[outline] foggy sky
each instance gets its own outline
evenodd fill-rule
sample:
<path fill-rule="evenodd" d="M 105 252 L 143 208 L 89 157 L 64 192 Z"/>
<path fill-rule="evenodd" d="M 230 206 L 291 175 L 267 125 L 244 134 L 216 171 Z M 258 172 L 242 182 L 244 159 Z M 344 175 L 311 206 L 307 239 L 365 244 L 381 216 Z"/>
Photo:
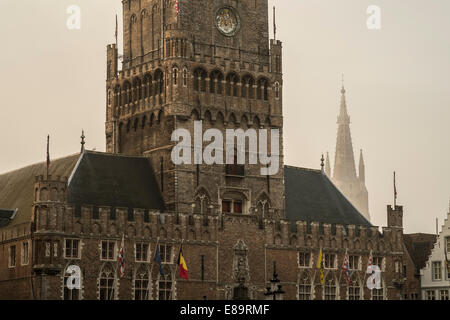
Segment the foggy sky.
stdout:
<path fill-rule="evenodd" d="M 450 187 L 450 7 L 449 0 L 415 0 L 403 1 L 381 0 L 271 0 L 277 7 L 277 38 L 284 42 L 284 70 L 285 162 L 289 165 L 320 169 L 320 154 L 329 151 L 333 162 L 337 130 L 336 119 L 339 109 L 341 74 L 345 72 L 345 82 L 355 156 L 359 159 L 359 148 L 364 150 L 370 210 L 373 225 L 386 226 L 386 205 L 393 203 L 392 171 L 397 171 L 398 204 L 404 205 L 405 232 L 435 232 L 435 218 L 439 217 L 440 226 L 447 215 Z M 104 150 L 106 45 L 114 41 L 115 13 L 121 14 L 121 0 L 1 0 L 0 5 L 0 69 L 2 73 L 0 80 L 0 173 L 7 172 L 45 159 L 47 133 L 51 134 L 51 157 L 55 158 L 79 152 L 81 129 L 85 130 L 88 149 Z M 375 4 L 382 8 L 382 30 L 372 32 L 366 28 L 367 6 Z M 69 31 L 66 26 L 67 6 L 78 4 L 82 10 L 81 31 Z"/>

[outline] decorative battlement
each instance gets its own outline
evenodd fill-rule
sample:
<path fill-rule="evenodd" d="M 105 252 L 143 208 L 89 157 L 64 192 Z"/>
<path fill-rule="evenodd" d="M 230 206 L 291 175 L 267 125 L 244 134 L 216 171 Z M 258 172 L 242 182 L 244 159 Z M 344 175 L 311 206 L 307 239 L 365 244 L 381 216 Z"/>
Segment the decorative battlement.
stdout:
<path fill-rule="evenodd" d="M 34 194 L 34 200 L 35 204 L 42 202 L 65 202 L 66 198 L 66 194 L 68 179 L 67 177 L 55 176 L 50 175 L 46 176 L 40 175 L 35 177 Z"/>

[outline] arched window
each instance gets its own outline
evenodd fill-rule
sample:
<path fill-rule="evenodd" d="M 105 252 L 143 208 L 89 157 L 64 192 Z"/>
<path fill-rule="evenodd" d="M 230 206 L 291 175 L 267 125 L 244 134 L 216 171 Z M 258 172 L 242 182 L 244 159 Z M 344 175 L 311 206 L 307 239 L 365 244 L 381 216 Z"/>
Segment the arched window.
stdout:
<path fill-rule="evenodd" d="M 155 78 L 156 86 L 155 95 L 161 95 L 164 91 L 164 76 L 162 71 L 158 69 L 155 73 Z"/>
<path fill-rule="evenodd" d="M 122 100 L 122 105 L 125 105 L 131 102 L 132 100 L 132 91 L 131 84 L 127 81 L 126 81 L 123 86 L 123 91 L 122 96 L 123 102 Z"/>
<path fill-rule="evenodd" d="M 159 300 L 172 300 L 173 298 L 173 285 L 171 273 L 170 271 L 166 271 L 165 276 L 159 275 L 158 284 L 158 296 Z"/>
<path fill-rule="evenodd" d="M 140 100 L 141 100 L 142 96 L 142 84 L 140 78 L 135 78 L 133 82 L 133 101 L 136 102 Z"/>
<path fill-rule="evenodd" d="M 360 282 L 356 274 L 354 274 L 351 278 L 350 282 L 350 286 L 348 288 L 348 299 L 351 300 L 361 300 L 361 291 L 362 293 Z"/>
<path fill-rule="evenodd" d="M 328 273 L 327 277 L 325 278 L 324 293 L 324 300 L 336 300 L 337 296 L 337 288 L 336 281 L 332 273 Z"/>
<path fill-rule="evenodd" d="M 207 75 L 206 71 L 201 68 L 199 68 L 194 71 L 194 90 L 198 92 L 200 91 L 202 92 L 206 92 L 206 79 Z"/>
<path fill-rule="evenodd" d="M 200 191 L 195 197 L 195 204 L 194 213 L 201 214 L 210 214 L 211 210 L 210 205 L 211 207 L 210 199 L 206 192 L 204 191 Z"/>
<path fill-rule="evenodd" d="M 184 68 L 183 71 L 183 86 L 185 87 L 187 86 L 188 78 L 188 72 L 187 68 Z"/>
<path fill-rule="evenodd" d="M 227 76 L 226 83 L 226 94 L 229 96 L 233 96 L 237 97 L 238 95 L 238 90 L 239 78 L 235 73 L 231 73 Z"/>
<path fill-rule="evenodd" d="M 257 87 L 257 99 L 262 100 L 268 100 L 268 90 L 269 84 L 267 79 L 263 78 L 259 79 Z"/>
<path fill-rule="evenodd" d="M 134 279 L 134 299 L 137 300 L 149 300 L 150 298 L 150 285 L 149 272 L 144 268 L 146 267 L 141 267 L 136 273 Z"/>
<path fill-rule="evenodd" d="M 242 91 L 241 95 L 243 98 L 254 99 L 254 87 L 253 89 L 254 83 L 254 78 L 249 75 L 247 75 L 243 78 L 242 83 Z"/>
<path fill-rule="evenodd" d="M 274 84 L 275 98 L 277 100 L 279 100 L 280 96 L 280 86 L 279 82 L 277 82 Z"/>
<path fill-rule="evenodd" d="M 118 107 L 120 104 L 120 94 L 121 90 L 120 85 L 117 85 L 114 90 L 114 107 Z"/>
<path fill-rule="evenodd" d="M 269 217 L 269 212 L 270 204 L 269 200 L 266 195 L 262 195 L 264 196 L 261 196 L 257 203 L 257 215 L 261 217 L 262 218 Z"/>
<path fill-rule="evenodd" d="M 178 85 L 178 69 L 179 68 L 175 67 L 173 69 L 173 85 L 176 86 Z"/>
<path fill-rule="evenodd" d="M 144 99 L 152 96 L 152 77 L 150 74 L 146 74 L 144 77 L 144 82 L 143 80 L 144 86 L 143 97 Z"/>
<path fill-rule="evenodd" d="M 111 267 L 109 266 L 105 266 L 102 271 L 100 275 L 99 284 L 99 299 L 102 300 L 114 300 L 115 298 L 115 293 L 116 281 L 114 273 Z"/>
<path fill-rule="evenodd" d="M 69 288 L 67 285 L 67 283 L 71 274 L 64 272 L 64 280 L 63 287 L 64 287 L 63 291 L 64 291 L 63 295 L 63 299 L 66 300 L 80 300 L 81 298 L 81 294 L 80 289 L 76 289 L 75 286 L 73 289 L 69 289 Z"/>
<path fill-rule="evenodd" d="M 305 272 L 302 276 L 300 280 L 298 290 L 299 288 L 299 300 L 311 300 L 312 298 L 312 292 L 313 288 L 311 278 L 308 272 Z"/>
<path fill-rule="evenodd" d="M 210 93 L 221 94 L 223 94 L 223 79 L 224 79 L 223 75 L 220 71 L 216 70 L 212 72 L 210 76 Z"/>

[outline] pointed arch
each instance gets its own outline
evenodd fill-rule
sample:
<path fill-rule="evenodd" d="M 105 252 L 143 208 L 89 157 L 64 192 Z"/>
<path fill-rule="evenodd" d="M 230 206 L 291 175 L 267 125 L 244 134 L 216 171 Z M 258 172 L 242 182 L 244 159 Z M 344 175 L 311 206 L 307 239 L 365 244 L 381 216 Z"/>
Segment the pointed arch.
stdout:
<path fill-rule="evenodd" d="M 350 280 L 350 284 L 348 287 L 347 292 L 347 296 L 348 300 L 362 300 L 362 293 L 363 293 L 361 280 L 357 272 L 355 272 L 351 275 Z"/>
<path fill-rule="evenodd" d="M 339 295 L 339 287 L 337 279 L 334 273 L 332 272 L 328 272 L 325 278 L 325 281 L 323 293 L 323 299 L 326 300 L 338 300 L 339 298 L 338 293 Z"/>
<path fill-rule="evenodd" d="M 206 92 L 206 83 L 207 73 L 203 68 L 199 67 L 194 70 L 194 91 L 201 92 Z"/>
<path fill-rule="evenodd" d="M 314 290 L 313 278 L 308 270 L 305 270 L 304 272 L 299 275 L 298 284 L 298 299 L 301 300 L 313 300 Z"/>
<path fill-rule="evenodd" d="M 199 214 L 211 214 L 211 198 L 209 194 L 205 188 L 204 187 L 200 187 L 197 191 L 194 197 L 194 213 Z"/>
<path fill-rule="evenodd" d="M 117 300 L 117 281 L 118 283 L 116 268 L 109 263 L 105 263 L 102 267 L 99 273 L 98 284 L 98 296 L 99 300 Z"/>
<path fill-rule="evenodd" d="M 151 272 L 148 266 L 142 263 L 138 268 L 134 270 L 133 275 L 133 300 L 151 300 Z"/>
<path fill-rule="evenodd" d="M 238 95 L 238 88 L 239 82 L 240 80 L 238 75 L 234 72 L 231 72 L 227 75 L 226 80 L 226 95 L 230 96 L 234 96 L 237 97 Z"/>

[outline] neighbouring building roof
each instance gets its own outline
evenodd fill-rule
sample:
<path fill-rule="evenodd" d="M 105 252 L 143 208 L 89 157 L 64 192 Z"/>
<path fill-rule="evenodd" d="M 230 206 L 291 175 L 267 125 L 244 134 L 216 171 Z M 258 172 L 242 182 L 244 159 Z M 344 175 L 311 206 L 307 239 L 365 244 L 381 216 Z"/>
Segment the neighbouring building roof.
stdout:
<path fill-rule="evenodd" d="M 290 221 L 300 221 L 319 222 L 333 224 L 371 226 L 371 224 L 346 198 L 337 188 L 324 173 L 319 170 L 315 170 L 286 166 L 284 167 L 285 184 L 285 194 L 286 216 Z"/>
<path fill-rule="evenodd" d="M 432 234 L 415 233 L 417 234 L 404 234 L 404 242 L 410 256 L 414 263 L 414 264 L 418 271 L 423 268 L 424 268 L 427 260 L 430 255 L 437 238 L 437 235 Z"/>
<path fill-rule="evenodd" d="M 144 157 L 128 156 L 86 151 L 80 159 L 69 181 L 68 192 L 68 202 L 72 204 L 102 206 L 120 207 L 164 210 L 164 201 L 154 174 L 150 158 Z"/>
<path fill-rule="evenodd" d="M 0 175 L 0 208 L 5 208 L 13 210 L 18 209 L 16 214 L 10 224 L 11 225 L 15 225 L 30 222 L 31 218 L 31 211 L 33 203 L 35 176 L 44 175 L 46 166 L 45 162 L 41 162 L 24 168 Z M 76 154 L 64 158 L 53 160 L 51 161 L 50 174 L 57 176 L 70 176 L 71 173 L 80 155 Z"/>

